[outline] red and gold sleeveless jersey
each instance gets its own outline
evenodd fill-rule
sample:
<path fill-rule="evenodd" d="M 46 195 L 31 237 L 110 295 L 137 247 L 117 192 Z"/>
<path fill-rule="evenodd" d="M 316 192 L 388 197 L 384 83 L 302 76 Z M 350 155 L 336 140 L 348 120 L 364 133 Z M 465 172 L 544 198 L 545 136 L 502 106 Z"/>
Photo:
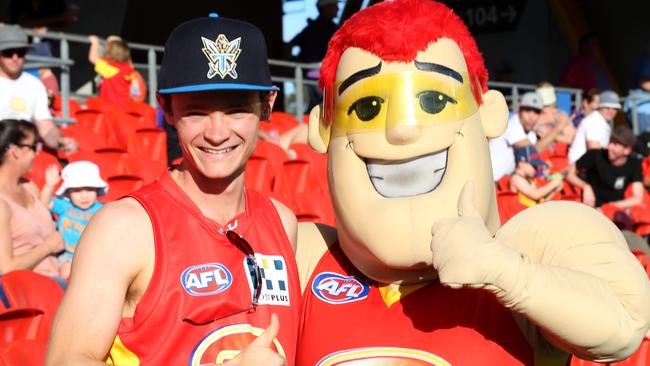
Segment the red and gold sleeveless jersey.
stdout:
<path fill-rule="evenodd" d="M 317 266 L 304 293 L 303 317 L 299 339 L 297 365 L 341 366 L 410 365 L 534 365 L 534 353 L 516 323 L 510 311 L 502 306 L 490 292 L 477 289 L 450 289 L 436 282 L 390 294 L 386 287 L 380 288 L 377 283 L 366 278 L 350 263 L 337 245 L 328 251 Z"/>
<path fill-rule="evenodd" d="M 289 366 L 294 364 L 300 313 L 302 302 L 297 269 L 293 252 L 278 214 L 270 199 L 250 190 L 246 190 L 246 210 L 223 227 L 202 215 L 198 208 L 175 183 L 168 173 L 157 181 L 131 195 L 145 208 L 152 222 L 155 242 L 155 265 L 152 277 L 147 289 L 138 303 L 133 317 L 122 319 L 107 362 L 119 365 L 200 365 L 225 362 L 233 358 L 269 325 L 271 314 L 276 313 L 280 320 L 280 331 L 271 348 L 286 357 Z M 227 240 L 225 233 L 226 228 L 235 231 L 251 244 L 258 264 L 261 268 L 262 288 L 259 304 L 254 312 L 247 310 L 251 307 L 255 272 L 245 259 L 245 254 Z"/>

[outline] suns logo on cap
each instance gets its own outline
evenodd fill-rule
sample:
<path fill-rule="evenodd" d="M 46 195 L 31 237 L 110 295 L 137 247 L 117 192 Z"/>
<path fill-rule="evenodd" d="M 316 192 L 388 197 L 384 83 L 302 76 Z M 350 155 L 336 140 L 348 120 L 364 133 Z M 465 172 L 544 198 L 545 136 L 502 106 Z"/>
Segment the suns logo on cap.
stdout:
<path fill-rule="evenodd" d="M 211 79 L 217 75 L 218 75 L 223 79 L 228 75 L 234 79 L 238 77 L 236 70 L 237 65 L 236 61 L 241 52 L 240 45 L 241 41 L 241 37 L 229 42 L 226 37 L 221 33 L 214 42 L 204 37 L 201 37 L 204 46 L 202 50 L 209 61 L 209 69 L 206 78 Z"/>

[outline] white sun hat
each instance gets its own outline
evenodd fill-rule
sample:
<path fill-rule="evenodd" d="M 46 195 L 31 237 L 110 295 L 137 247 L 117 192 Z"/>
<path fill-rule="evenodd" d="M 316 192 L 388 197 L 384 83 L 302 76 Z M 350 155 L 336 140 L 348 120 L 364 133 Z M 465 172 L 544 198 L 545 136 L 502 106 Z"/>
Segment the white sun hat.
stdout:
<path fill-rule="evenodd" d="M 108 189 L 108 185 L 105 181 L 101 179 L 99 172 L 99 168 L 96 164 L 89 161 L 76 161 L 65 166 L 61 173 L 63 183 L 57 191 L 56 194 L 60 196 L 64 194 L 68 189 L 73 188 L 89 187 L 98 189 L 98 195 L 105 195 Z"/>

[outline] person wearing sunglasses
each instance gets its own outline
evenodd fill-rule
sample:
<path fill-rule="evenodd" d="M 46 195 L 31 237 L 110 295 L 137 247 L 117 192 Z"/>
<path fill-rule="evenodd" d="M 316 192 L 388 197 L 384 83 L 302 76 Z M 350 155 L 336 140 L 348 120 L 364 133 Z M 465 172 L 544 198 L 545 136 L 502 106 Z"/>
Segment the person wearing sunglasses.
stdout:
<path fill-rule="evenodd" d="M 32 182 L 21 177 L 30 171 L 39 145 L 36 130 L 33 124 L 27 121 L 0 119 L 0 274 L 20 269 L 28 269 L 40 274 L 53 277 L 64 286 L 65 282 L 61 276 L 55 256 L 65 248 L 62 236 L 57 232 L 48 209 L 39 199 L 38 187 Z"/>
<path fill-rule="evenodd" d="M 299 338 L 297 365 L 566 365 L 570 354 L 602 361 L 621 360 L 634 352 L 650 326 L 650 282 L 618 229 L 599 212 L 576 202 L 549 202 L 526 209 L 500 227 L 487 139 L 499 136 L 506 128 L 508 112 L 504 96 L 487 88 L 487 72 L 477 45 L 463 21 L 444 4 L 429 0 L 396 0 L 377 3 L 351 16 L 333 36 L 320 70 L 325 103 L 310 112 L 308 137 L 313 148 L 328 155 L 328 179 L 337 224 L 336 233 L 311 223 L 300 223 L 297 257 L 304 288 L 303 316 Z"/>
<path fill-rule="evenodd" d="M 183 161 L 156 181 L 124 199 L 109 203 L 94 216 L 85 230 L 75 252 L 69 286 L 55 321 L 46 364 L 51 365 L 98 363 L 168 365 L 294 365 L 301 304 L 301 294 L 293 247 L 296 241 L 296 218 L 287 206 L 244 187 L 245 165 L 256 146 L 259 122 L 268 120 L 278 89 L 271 84 L 264 37 L 258 28 L 248 23 L 213 15 L 179 24 L 167 41 L 159 76 L 158 100 L 165 113 L 166 120 L 177 129 Z"/>
<path fill-rule="evenodd" d="M 25 61 L 25 55 L 30 46 L 26 35 L 20 27 L 6 25 L 0 27 L 0 119 L 20 119 L 32 122 L 37 128 L 40 138 L 46 146 L 52 149 L 59 149 L 71 152 L 77 150 L 77 143 L 73 138 L 65 137 L 54 123 L 49 108 L 49 103 L 46 89 L 40 80 L 27 72 L 23 72 Z"/>

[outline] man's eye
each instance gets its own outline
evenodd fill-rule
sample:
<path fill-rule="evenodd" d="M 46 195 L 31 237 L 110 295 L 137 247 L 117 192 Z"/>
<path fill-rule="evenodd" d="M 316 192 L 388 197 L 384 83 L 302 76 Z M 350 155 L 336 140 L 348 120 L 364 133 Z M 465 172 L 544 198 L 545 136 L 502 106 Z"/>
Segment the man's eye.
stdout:
<path fill-rule="evenodd" d="M 426 112 L 430 114 L 436 114 L 440 112 L 444 109 L 448 102 L 455 104 L 458 102 L 456 100 L 442 93 L 435 91 L 428 90 L 418 93 L 416 97 L 419 99 L 420 107 Z"/>
<path fill-rule="evenodd" d="M 359 119 L 363 121 L 368 121 L 372 119 L 378 115 L 381 109 L 381 104 L 385 101 L 381 98 L 376 96 L 371 96 L 362 98 L 354 102 L 350 107 L 348 111 L 348 115 L 350 115 L 354 109 L 354 111 Z"/>

